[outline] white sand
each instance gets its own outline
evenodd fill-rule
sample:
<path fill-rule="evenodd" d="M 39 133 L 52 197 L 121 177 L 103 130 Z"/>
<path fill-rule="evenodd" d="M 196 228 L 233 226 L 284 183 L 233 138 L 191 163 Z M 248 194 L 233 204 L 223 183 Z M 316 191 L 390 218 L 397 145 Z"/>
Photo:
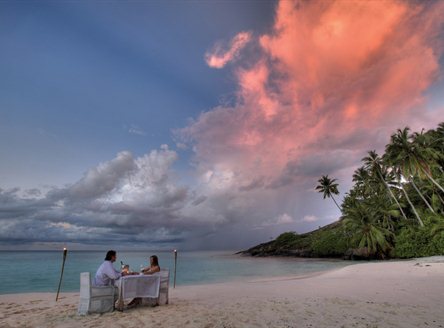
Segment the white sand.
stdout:
<path fill-rule="evenodd" d="M 83 317 L 76 315 L 79 293 L 64 293 L 56 304 L 54 294 L 22 294 L 0 295 L 0 327 L 143 327 L 347 327 L 444 327 L 444 261 L 441 257 L 420 260 L 355 264 L 335 271 L 309 277 L 288 277 L 253 280 L 249 282 L 240 282 L 170 288 L 170 305 L 151 308 L 147 307 L 133 309 L 122 312 L 90 315 Z"/>

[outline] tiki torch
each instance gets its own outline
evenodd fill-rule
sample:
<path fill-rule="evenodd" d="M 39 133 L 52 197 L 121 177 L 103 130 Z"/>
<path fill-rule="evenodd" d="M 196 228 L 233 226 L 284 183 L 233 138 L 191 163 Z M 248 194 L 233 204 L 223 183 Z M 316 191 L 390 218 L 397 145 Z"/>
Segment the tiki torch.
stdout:
<path fill-rule="evenodd" d="M 58 298 L 61 286 L 62 279 L 64 271 L 64 267 L 67 254 L 67 249 L 68 248 L 64 247 L 63 252 L 63 260 L 62 262 L 61 273 L 58 288 L 56 298 L 56 302 L 58 299 Z"/>
<path fill-rule="evenodd" d="M 173 288 L 175 288 L 176 284 L 176 274 L 177 258 L 177 251 L 175 248 L 174 253 L 174 279 Z"/>

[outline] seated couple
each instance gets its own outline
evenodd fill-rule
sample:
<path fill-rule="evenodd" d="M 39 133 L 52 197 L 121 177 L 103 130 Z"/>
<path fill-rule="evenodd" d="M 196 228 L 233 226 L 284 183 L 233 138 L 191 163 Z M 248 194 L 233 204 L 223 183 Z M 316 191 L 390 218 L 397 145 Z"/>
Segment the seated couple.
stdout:
<path fill-rule="evenodd" d="M 137 274 L 137 272 L 130 272 L 128 265 L 124 266 L 123 270 L 120 272 L 114 269 L 113 264 L 117 258 L 116 251 L 110 249 L 107 253 L 104 261 L 97 270 L 94 281 L 94 286 L 107 286 L 114 285 L 114 281 L 119 279 L 122 276 Z M 150 266 L 142 269 L 141 273 L 146 274 L 152 274 L 160 271 L 157 255 L 150 256 Z"/>
<path fill-rule="evenodd" d="M 120 277 L 128 275 L 139 274 L 136 272 L 129 272 L 129 266 L 123 268 L 122 272 L 116 271 L 112 264 L 116 261 L 117 257 L 116 251 L 112 250 L 109 250 L 106 255 L 104 262 L 101 264 L 96 273 L 93 284 L 95 286 L 114 286 L 114 281 L 120 279 Z M 150 256 L 150 266 L 142 269 L 141 272 L 143 274 L 152 274 L 160 271 L 157 255 Z M 141 303 L 141 298 L 135 298 L 130 302 L 129 306 L 133 306 L 137 305 Z M 117 299 L 118 295 L 117 291 L 115 295 L 116 301 Z"/>

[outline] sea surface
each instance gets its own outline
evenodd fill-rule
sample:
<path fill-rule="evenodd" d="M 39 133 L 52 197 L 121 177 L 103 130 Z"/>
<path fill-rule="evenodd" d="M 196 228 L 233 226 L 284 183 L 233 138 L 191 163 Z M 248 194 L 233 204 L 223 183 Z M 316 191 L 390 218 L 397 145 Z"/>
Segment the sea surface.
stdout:
<path fill-rule="evenodd" d="M 273 277 L 295 275 L 303 275 L 335 269 L 350 265 L 350 261 L 277 257 L 258 258 L 236 255 L 232 252 L 198 251 L 200 252 L 178 252 L 176 266 L 176 286 L 183 285 L 193 285 L 232 281 L 243 281 L 266 277 Z M 0 294 L 35 292 L 56 292 L 61 274 L 63 251 L 0 251 Z M 68 251 L 65 263 L 61 287 L 61 292 L 72 292 L 79 291 L 80 272 L 90 272 L 93 277 L 99 265 L 103 262 L 106 251 Z M 120 269 L 120 261 L 130 266 L 131 271 L 140 271 L 140 266 L 148 266 L 148 257 L 154 254 L 158 256 L 161 268 L 170 268 L 170 287 L 174 281 L 174 252 L 156 252 L 138 251 L 124 252 L 117 252 L 117 260 L 114 264 L 116 269 Z"/>

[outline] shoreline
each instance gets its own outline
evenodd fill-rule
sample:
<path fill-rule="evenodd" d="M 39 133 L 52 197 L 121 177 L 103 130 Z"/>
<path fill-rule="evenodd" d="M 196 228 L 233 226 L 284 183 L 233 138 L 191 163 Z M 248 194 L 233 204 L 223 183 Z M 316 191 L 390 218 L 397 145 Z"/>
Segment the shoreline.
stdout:
<path fill-rule="evenodd" d="M 277 279 L 282 276 L 303 276 L 325 272 L 353 264 L 348 261 L 323 259 L 290 258 L 288 257 L 278 258 L 274 257 L 254 259 L 256 258 L 243 258 L 239 256 L 230 254 L 226 255 L 224 252 L 224 255 L 216 255 L 216 257 L 229 257 L 231 261 L 234 258 L 241 258 L 244 269 L 249 264 L 248 260 L 252 264 L 256 264 L 258 270 L 250 270 L 249 274 L 245 274 L 245 270 L 231 272 L 227 270 L 226 274 L 210 270 L 206 276 L 199 274 L 200 279 L 192 278 L 193 274 L 189 266 L 187 272 L 178 272 L 179 279 L 177 283 L 181 286 L 198 286 L 218 283 L 241 282 L 246 282 L 252 279 L 266 279 L 270 278 Z M 13 294 L 40 293 L 55 293 L 55 282 L 48 287 L 49 280 L 45 282 L 47 288 L 42 288 L 40 285 L 38 289 L 31 290 L 32 285 L 23 286 L 27 284 L 23 284 L 17 291 L 10 287 L 16 282 L 11 280 L 11 285 L 5 284 L 6 288 L 0 287 L 0 295 Z M 64 281 L 60 292 L 77 292 L 79 289 L 79 272 L 74 274 L 65 270 Z M 267 270 L 266 266 L 273 267 L 276 260 L 279 266 L 288 262 L 293 269 L 287 269 L 275 271 Z M 173 278 L 172 267 L 166 267 L 170 269 L 170 273 L 171 283 Z M 52 282 L 59 279 L 59 275 L 54 275 Z M 89 270 L 92 276 L 97 268 L 95 266 L 93 271 Z M 66 279 L 68 273 L 70 275 L 69 279 Z M 59 267 L 53 269 L 59 271 Z M 22 276 L 24 280 L 28 276 Z M 310 265 L 311 261 L 315 266 Z M 308 268 L 305 266 L 308 262 Z M 69 281 L 69 284 L 64 282 Z"/>
<path fill-rule="evenodd" d="M 268 327 L 430 327 L 444 327 L 444 307 L 441 300 L 444 293 L 444 257 L 411 259 L 409 260 L 359 263 L 341 268 L 304 276 L 271 277 L 240 282 L 230 282 L 199 285 L 177 286 L 175 290 L 170 286 L 170 304 L 153 308 L 142 307 L 122 312 L 89 315 L 84 317 L 77 316 L 79 293 L 62 293 L 57 304 L 53 293 L 0 294 L 0 326 L 5 327 L 143 327 Z"/>
<path fill-rule="evenodd" d="M 280 256 L 259 257 L 259 259 L 268 259 L 279 258 L 292 260 L 295 259 L 301 259 L 301 261 L 311 260 L 314 261 L 323 260 L 327 262 L 331 261 L 334 262 L 343 262 L 348 264 L 343 266 L 319 271 L 311 271 L 306 273 L 269 276 L 264 276 L 260 275 L 248 277 L 243 277 L 235 276 L 230 280 L 214 281 L 198 283 L 190 283 L 180 284 L 180 287 L 195 287 L 208 286 L 220 284 L 242 283 L 259 282 L 307 279 L 346 268 L 350 266 L 365 264 L 390 263 L 397 262 L 411 262 L 444 263 L 444 255 L 437 255 L 439 256 L 424 257 L 420 258 L 404 259 L 372 260 L 346 260 L 331 258 L 311 258 Z M 15 293 L 0 293 L 0 298 L 3 296 L 8 295 L 49 294 L 56 294 L 56 291 L 22 291 Z M 69 290 L 64 292 L 62 287 L 62 294 L 76 294 L 78 291 Z M 171 281 L 174 278 L 170 277 Z"/>

